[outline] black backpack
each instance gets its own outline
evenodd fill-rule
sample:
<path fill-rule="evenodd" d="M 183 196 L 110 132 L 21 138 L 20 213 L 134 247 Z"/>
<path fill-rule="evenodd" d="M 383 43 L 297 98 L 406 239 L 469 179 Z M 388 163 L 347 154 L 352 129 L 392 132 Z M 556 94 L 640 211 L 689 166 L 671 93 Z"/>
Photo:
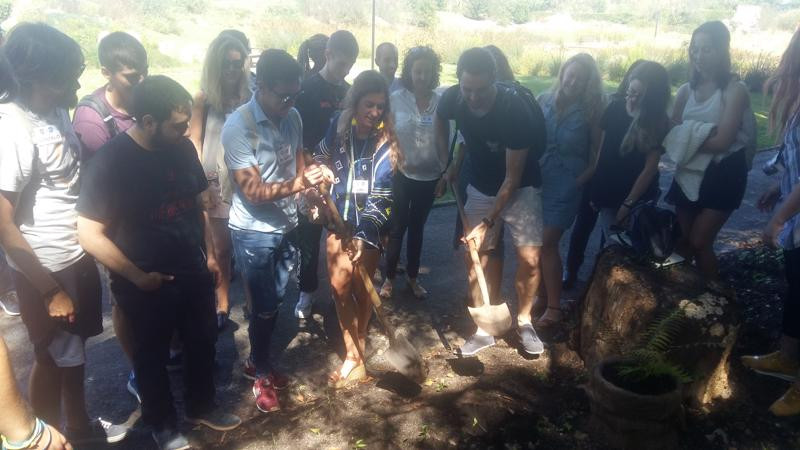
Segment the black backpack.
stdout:
<path fill-rule="evenodd" d="M 623 236 L 622 233 L 618 234 L 619 241 L 624 245 L 630 248 L 639 255 L 657 263 L 663 263 L 673 254 L 677 240 L 681 237 L 681 233 L 676 214 L 670 210 L 656 206 L 655 201 L 638 202 L 632 209 L 628 217 L 628 225 L 624 228 L 612 227 L 614 232 L 624 231 L 627 236 Z"/>
<path fill-rule="evenodd" d="M 105 102 L 99 100 L 92 94 L 82 97 L 77 107 L 85 106 L 91 109 L 98 113 L 98 114 L 106 125 L 111 138 L 115 137 L 119 132 L 117 125 Z"/>

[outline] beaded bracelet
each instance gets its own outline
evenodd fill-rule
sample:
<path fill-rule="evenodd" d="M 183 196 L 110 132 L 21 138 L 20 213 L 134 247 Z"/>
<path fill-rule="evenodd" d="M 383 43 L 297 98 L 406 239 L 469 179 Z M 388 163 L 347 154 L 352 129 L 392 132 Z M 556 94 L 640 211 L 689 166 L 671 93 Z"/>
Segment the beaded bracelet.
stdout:
<path fill-rule="evenodd" d="M 23 441 L 15 442 L 8 441 L 6 437 L 2 435 L 2 450 L 19 450 L 31 448 L 39 441 L 47 425 L 39 418 L 35 418 L 35 425 L 29 437 Z"/>

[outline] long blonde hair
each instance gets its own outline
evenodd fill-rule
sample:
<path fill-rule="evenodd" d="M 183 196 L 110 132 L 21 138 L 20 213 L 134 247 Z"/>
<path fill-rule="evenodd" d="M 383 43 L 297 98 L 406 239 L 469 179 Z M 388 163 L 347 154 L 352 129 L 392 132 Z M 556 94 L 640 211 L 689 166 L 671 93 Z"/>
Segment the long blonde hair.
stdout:
<path fill-rule="evenodd" d="M 584 90 L 579 102 L 583 109 L 586 121 L 593 125 L 598 124 L 602 115 L 606 102 L 605 95 L 603 89 L 603 82 L 597 65 L 593 57 L 587 53 L 580 53 L 571 57 L 561 65 L 558 76 L 551 90 L 554 96 L 555 103 L 559 118 L 563 112 L 559 100 L 561 93 L 561 84 L 567 68 L 574 63 L 581 64 L 588 74 L 588 78 Z"/>
<path fill-rule="evenodd" d="M 352 130 L 352 124 L 359 102 L 364 96 L 374 93 L 384 93 L 386 100 L 386 106 L 383 113 L 382 121 L 383 125 L 376 130 L 378 141 L 377 149 L 388 142 L 391 147 L 390 154 L 390 159 L 393 171 L 401 164 L 402 156 L 399 150 L 398 142 L 395 132 L 393 118 L 390 108 L 389 97 L 389 92 L 385 77 L 373 70 L 368 70 L 361 73 L 356 77 L 343 102 L 343 108 L 337 123 L 337 136 L 341 144 L 349 141 Z"/>
<path fill-rule="evenodd" d="M 770 109 L 769 118 L 770 131 L 782 139 L 789 121 L 794 114 L 800 109 L 800 27 L 794 34 L 788 46 L 783 54 L 779 65 L 774 74 L 764 85 L 764 94 L 768 95 L 771 90 L 773 95 Z"/>
<path fill-rule="evenodd" d="M 231 37 L 222 35 L 214 39 L 209 46 L 204 62 L 200 84 L 201 89 L 206 97 L 206 102 L 214 109 L 221 112 L 225 112 L 226 104 L 222 89 L 222 64 L 230 50 L 238 52 L 243 56 L 243 67 L 237 85 L 238 98 L 236 103 L 243 103 L 250 95 L 248 80 L 249 55 L 241 42 Z"/>

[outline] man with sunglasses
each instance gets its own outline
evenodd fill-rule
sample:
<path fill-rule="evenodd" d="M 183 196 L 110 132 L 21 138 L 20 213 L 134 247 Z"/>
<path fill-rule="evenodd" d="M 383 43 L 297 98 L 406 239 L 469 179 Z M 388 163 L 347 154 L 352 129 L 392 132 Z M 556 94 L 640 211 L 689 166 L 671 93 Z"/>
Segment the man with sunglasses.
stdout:
<path fill-rule="evenodd" d="M 303 93 L 297 100 L 297 108 L 303 121 L 303 146 L 307 153 L 307 160 L 311 161 L 311 154 L 328 130 L 333 114 L 341 108 L 341 104 L 350 86 L 345 80 L 356 60 L 359 50 L 358 44 L 353 34 L 346 30 L 338 30 L 332 34 L 328 40 L 325 51 L 326 63 L 320 71 L 304 80 L 302 86 Z M 322 226 L 311 222 L 304 214 L 299 214 L 298 243 L 301 254 L 301 264 L 299 277 L 300 285 L 300 296 L 295 308 L 295 316 L 300 319 L 307 319 L 311 316 L 313 294 L 318 289 L 318 264 Z"/>
<path fill-rule="evenodd" d="M 119 442 L 128 433 L 125 428 L 89 419 L 84 396 L 85 340 L 102 332 L 101 289 L 98 271 L 93 258 L 85 253 L 78 241 L 76 206 L 79 192 L 80 146 L 66 111 L 77 103 L 78 80 L 85 66 L 81 50 L 76 42 L 56 29 L 42 23 L 22 23 L 13 29 L 3 49 L 20 87 L 12 102 L 0 105 L 0 209 L 0 241 L 12 268 L 22 316 L 35 356 L 30 383 L 30 401 L 36 416 L 53 425 L 65 423 L 65 436 L 76 446 L 93 442 Z"/>
<path fill-rule="evenodd" d="M 127 130 L 135 123 L 130 111 L 132 90 L 148 73 L 148 61 L 146 51 L 140 42 L 128 33 L 118 31 L 110 33 L 101 40 L 98 47 L 98 55 L 102 73 L 107 83 L 82 99 L 74 111 L 73 125 L 83 147 L 83 159 L 88 158 L 113 137 Z"/>
<path fill-rule="evenodd" d="M 257 408 L 263 412 L 277 411 L 280 407 L 276 391 L 287 387 L 288 379 L 278 372 L 270 353 L 271 338 L 277 321 L 278 308 L 283 300 L 290 276 L 297 264 L 297 254 L 293 240 L 298 218 L 295 195 L 324 181 L 323 169 L 316 165 L 305 166 L 302 150 L 303 123 L 293 103 L 300 93 L 301 68 L 291 55 L 282 50 L 270 49 L 260 54 L 256 77 L 257 89 L 250 101 L 240 107 L 229 116 L 221 133 L 226 164 L 234 180 L 235 187 L 229 220 L 235 257 L 244 283 L 249 287 L 252 299 L 249 329 L 250 355 L 245 366 L 245 376 L 255 379 L 253 391 Z"/>

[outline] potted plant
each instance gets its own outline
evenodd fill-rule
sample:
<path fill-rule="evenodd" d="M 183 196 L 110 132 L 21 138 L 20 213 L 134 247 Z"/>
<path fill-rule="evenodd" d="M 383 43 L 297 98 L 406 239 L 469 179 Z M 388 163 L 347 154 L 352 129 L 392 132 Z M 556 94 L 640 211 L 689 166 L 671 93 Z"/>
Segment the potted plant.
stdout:
<path fill-rule="evenodd" d="M 590 401 L 591 410 L 590 429 L 595 437 L 616 448 L 635 449 L 658 449 L 675 448 L 678 444 L 678 432 L 683 426 L 683 413 L 681 389 L 683 384 L 691 380 L 686 372 L 668 359 L 668 352 L 673 350 L 672 343 L 679 334 L 686 317 L 682 309 L 676 309 L 652 323 L 644 337 L 643 344 L 620 356 L 605 359 L 595 366 L 590 376 L 586 391 Z"/>

